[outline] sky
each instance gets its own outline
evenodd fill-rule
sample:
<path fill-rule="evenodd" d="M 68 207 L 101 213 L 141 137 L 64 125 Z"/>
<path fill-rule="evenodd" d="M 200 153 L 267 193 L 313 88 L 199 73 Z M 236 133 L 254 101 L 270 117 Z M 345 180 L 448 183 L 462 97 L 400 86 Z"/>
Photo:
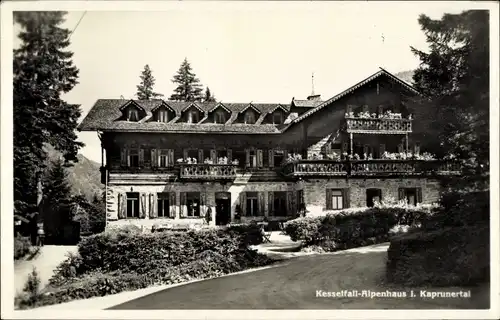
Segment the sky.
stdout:
<path fill-rule="evenodd" d="M 314 73 L 314 91 L 325 100 L 377 71 L 380 66 L 393 73 L 415 69 L 420 61 L 410 52 L 410 46 L 426 50 L 427 45 L 417 20 L 422 13 L 438 20 L 445 13 L 457 13 L 467 8 L 468 2 L 371 3 L 307 2 L 281 3 L 264 2 L 200 3 L 176 2 L 165 10 L 137 11 L 69 11 L 64 27 L 74 31 L 69 49 L 74 52 L 73 61 L 80 71 L 78 85 L 64 97 L 68 102 L 81 105 L 83 119 L 98 98 L 134 98 L 140 74 L 146 63 L 150 65 L 156 80 L 155 90 L 169 97 L 175 87 L 171 80 L 184 58 L 187 58 L 204 87 L 208 86 L 219 102 L 252 102 L 290 103 L 292 98 L 304 99 L 312 92 L 312 73 Z M 80 152 L 88 158 L 100 162 L 100 145 L 96 132 L 81 132 L 78 139 L 87 145 Z M 14 37 L 14 47 L 19 46 L 19 39 Z M 19 33 L 19 27 L 14 25 L 14 34 Z"/>

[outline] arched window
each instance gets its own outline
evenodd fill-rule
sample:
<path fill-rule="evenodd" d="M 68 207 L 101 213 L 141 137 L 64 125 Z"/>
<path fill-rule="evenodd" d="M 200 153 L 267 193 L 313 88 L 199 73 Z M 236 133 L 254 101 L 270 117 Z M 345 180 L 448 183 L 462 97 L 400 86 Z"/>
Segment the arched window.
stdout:
<path fill-rule="evenodd" d="M 217 111 L 214 115 L 214 123 L 218 124 L 222 124 L 226 123 L 226 117 L 224 112 L 222 111 Z"/>
<path fill-rule="evenodd" d="M 247 124 L 254 124 L 256 122 L 255 118 L 255 114 L 252 112 L 247 112 L 245 115 L 244 119 L 244 123 Z"/>

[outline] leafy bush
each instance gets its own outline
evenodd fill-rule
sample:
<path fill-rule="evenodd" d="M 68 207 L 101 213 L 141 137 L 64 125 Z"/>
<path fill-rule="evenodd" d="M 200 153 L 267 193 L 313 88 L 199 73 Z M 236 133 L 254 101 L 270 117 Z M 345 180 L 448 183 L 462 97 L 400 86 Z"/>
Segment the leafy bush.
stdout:
<path fill-rule="evenodd" d="M 285 233 L 289 235 L 293 241 L 301 240 L 307 245 L 316 245 L 321 244 L 325 250 L 332 251 L 366 245 L 376 243 L 376 241 L 387 241 L 390 230 L 397 225 L 419 226 L 427 220 L 434 212 L 434 207 L 430 206 L 425 207 L 421 206 L 416 207 L 400 205 L 395 206 L 383 206 L 371 208 L 363 208 L 351 209 L 333 212 L 329 212 L 324 216 L 309 218 L 300 218 L 290 221 L 285 224 Z"/>
<path fill-rule="evenodd" d="M 386 276 L 389 281 L 410 286 L 433 285 L 451 286 L 460 285 L 468 285 L 488 280 L 489 272 L 489 226 L 455 227 L 432 231 L 421 231 L 393 238 L 388 251 L 388 259 L 386 269 Z"/>
<path fill-rule="evenodd" d="M 16 260 L 20 259 L 24 257 L 29 253 L 30 253 L 32 246 L 30 238 L 27 237 L 17 236 L 14 239 L 14 259 Z"/>
<path fill-rule="evenodd" d="M 259 226 L 254 224 L 242 224 L 240 225 L 235 225 L 227 227 L 227 231 L 234 233 L 241 237 L 241 242 L 246 245 L 257 245 L 263 243 L 263 236 Z"/>
<path fill-rule="evenodd" d="M 15 304 L 21 306 L 32 306 L 36 305 L 40 298 L 40 287 L 41 281 L 39 277 L 38 273 L 34 267 L 32 271 L 28 276 L 28 278 L 23 288 L 23 292 L 15 298 Z"/>

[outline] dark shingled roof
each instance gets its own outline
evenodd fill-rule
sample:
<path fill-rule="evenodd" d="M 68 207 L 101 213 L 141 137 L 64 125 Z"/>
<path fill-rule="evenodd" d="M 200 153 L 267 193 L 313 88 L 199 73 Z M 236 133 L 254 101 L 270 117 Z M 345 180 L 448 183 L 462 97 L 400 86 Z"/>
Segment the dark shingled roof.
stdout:
<path fill-rule="evenodd" d="M 98 99 L 78 128 L 81 131 L 125 131 L 148 132 L 206 132 L 229 133 L 243 133 L 247 134 L 258 133 L 280 133 L 284 125 L 260 124 L 247 124 L 233 123 L 236 119 L 238 113 L 246 109 L 250 105 L 264 115 L 275 110 L 279 105 L 288 112 L 291 106 L 285 104 L 269 103 L 255 103 L 193 102 L 163 101 L 159 99 L 151 100 L 102 99 Z M 183 111 L 187 109 L 192 105 L 201 110 L 205 113 L 202 117 L 206 116 L 209 112 L 213 112 L 220 103 L 233 114 L 226 124 L 201 123 L 195 124 L 181 123 L 177 122 Z M 163 104 L 168 106 L 176 112 L 176 117 L 168 123 L 161 123 L 153 121 L 149 121 L 152 116 L 152 111 Z M 130 104 L 136 104 L 146 111 L 146 117 L 137 122 L 123 120 L 123 115 L 121 108 Z"/>
<path fill-rule="evenodd" d="M 300 100 L 294 99 L 292 102 L 292 103 L 295 107 L 299 107 L 310 108 L 315 107 L 323 102 L 324 101 L 316 100 Z"/>

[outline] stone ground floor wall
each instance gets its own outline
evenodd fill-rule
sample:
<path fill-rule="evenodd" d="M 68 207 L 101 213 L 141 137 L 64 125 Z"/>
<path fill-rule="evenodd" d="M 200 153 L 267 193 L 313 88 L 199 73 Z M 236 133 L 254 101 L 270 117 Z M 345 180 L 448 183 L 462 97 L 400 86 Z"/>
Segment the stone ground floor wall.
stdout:
<path fill-rule="evenodd" d="M 269 193 L 277 191 L 285 191 L 292 195 L 294 204 L 299 202 L 297 191 L 302 190 L 305 204 L 310 216 L 322 215 L 326 209 L 326 189 L 349 189 L 349 207 L 366 207 L 366 190 L 370 188 L 381 189 L 382 200 L 391 198 L 398 200 L 398 188 L 420 188 L 422 195 L 422 203 L 433 203 L 439 201 L 440 185 L 437 180 L 427 179 L 392 178 L 388 179 L 323 179 L 294 182 L 249 182 L 245 184 L 221 183 L 189 183 L 175 182 L 162 184 L 156 183 L 145 183 L 109 184 L 107 190 L 107 196 L 108 228 L 118 227 L 128 225 L 135 225 L 150 230 L 155 225 L 173 224 L 178 225 L 197 225 L 208 224 L 204 218 L 180 217 L 180 210 L 181 203 L 180 192 L 199 192 L 203 199 L 204 209 L 211 208 L 212 214 L 210 225 L 215 225 L 215 202 L 217 193 L 224 192 L 229 196 L 231 206 L 230 221 L 235 222 L 236 208 L 240 200 L 240 194 L 244 192 L 259 192 L 259 201 L 264 201 L 265 205 L 259 206 L 264 212 L 257 217 L 242 216 L 240 221 L 245 222 L 256 220 L 283 220 L 288 217 L 274 217 L 270 215 L 267 204 Z M 150 218 L 147 213 L 143 219 L 118 219 L 118 194 L 124 195 L 128 192 L 136 192 L 147 195 L 163 192 L 175 192 L 175 203 L 171 204 L 172 218 Z M 145 201 L 145 210 L 149 213 L 151 201 Z M 292 210 L 296 211 L 295 205 Z"/>

